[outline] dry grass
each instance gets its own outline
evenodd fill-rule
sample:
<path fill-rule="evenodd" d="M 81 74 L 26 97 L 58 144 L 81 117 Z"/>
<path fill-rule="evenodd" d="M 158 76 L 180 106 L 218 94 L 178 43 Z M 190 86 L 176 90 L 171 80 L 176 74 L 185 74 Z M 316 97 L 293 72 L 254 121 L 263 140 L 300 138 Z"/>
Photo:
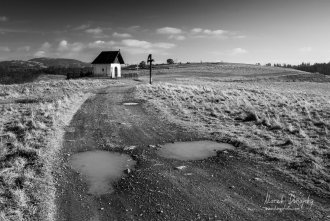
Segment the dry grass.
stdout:
<path fill-rule="evenodd" d="M 170 120 L 211 137 L 211 139 L 229 140 L 237 145 L 240 150 L 268 161 L 276 163 L 280 169 L 297 181 L 310 188 L 320 193 L 330 195 L 330 84 L 323 83 L 299 82 L 216 82 L 211 79 L 182 79 L 175 83 L 164 83 L 152 85 L 140 85 L 136 91 L 139 97 L 148 101 L 165 115 Z"/>
<path fill-rule="evenodd" d="M 0 91 L 2 104 L 0 104 L 0 137 L 0 220 L 51 220 L 55 210 L 54 205 L 55 190 L 52 169 L 56 161 L 56 155 L 60 149 L 61 145 L 61 138 L 63 126 L 68 123 L 77 108 L 91 95 L 88 91 L 114 84 L 120 84 L 116 81 L 106 80 L 76 80 L 72 81 L 55 81 L 34 83 L 19 85 L 0 85 Z M 26 100 L 32 100 L 34 102 L 20 102 Z"/>

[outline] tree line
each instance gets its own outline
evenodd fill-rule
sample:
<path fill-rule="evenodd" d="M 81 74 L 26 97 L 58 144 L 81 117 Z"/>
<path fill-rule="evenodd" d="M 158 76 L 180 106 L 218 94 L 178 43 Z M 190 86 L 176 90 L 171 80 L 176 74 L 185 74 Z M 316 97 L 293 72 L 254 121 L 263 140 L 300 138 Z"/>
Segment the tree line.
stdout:
<path fill-rule="evenodd" d="M 276 67 L 290 68 L 298 70 L 303 71 L 314 73 L 318 73 L 326 75 L 330 75 L 330 62 L 328 63 L 313 63 L 315 64 L 305 63 L 304 62 L 298 65 L 282 64 L 276 63 L 275 62 L 273 66 Z M 266 66 L 271 66 L 271 63 L 267 63 Z"/>

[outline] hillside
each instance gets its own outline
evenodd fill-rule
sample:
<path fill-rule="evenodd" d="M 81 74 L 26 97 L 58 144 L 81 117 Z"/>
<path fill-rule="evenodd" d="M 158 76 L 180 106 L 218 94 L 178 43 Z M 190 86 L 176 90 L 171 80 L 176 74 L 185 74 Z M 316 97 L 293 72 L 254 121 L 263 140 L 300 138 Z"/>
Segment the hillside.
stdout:
<path fill-rule="evenodd" d="M 46 68 L 46 66 L 44 64 L 37 61 L 29 60 L 30 61 L 16 60 L 12 60 L 10 61 L 1 61 L 0 64 L 0 68 L 6 70 L 11 70 L 34 69 L 39 69 Z"/>
<path fill-rule="evenodd" d="M 0 62 L 0 84 L 17 84 L 31 82 L 35 81 L 39 76 L 43 74 L 50 75 L 65 75 L 69 72 L 86 72 L 90 71 L 91 65 L 87 63 L 80 61 L 72 59 L 56 58 L 35 58 L 27 61 L 19 60 L 4 61 Z"/>
<path fill-rule="evenodd" d="M 81 68 L 88 67 L 92 66 L 88 63 L 83 62 L 78 60 L 73 59 L 59 58 L 48 58 L 44 57 L 42 58 L 37 58 L 31 59 L 28 61 L 37 62 L 43 64 L 44 66 L 51 67 L 57 67 L 74 68 Z"/>

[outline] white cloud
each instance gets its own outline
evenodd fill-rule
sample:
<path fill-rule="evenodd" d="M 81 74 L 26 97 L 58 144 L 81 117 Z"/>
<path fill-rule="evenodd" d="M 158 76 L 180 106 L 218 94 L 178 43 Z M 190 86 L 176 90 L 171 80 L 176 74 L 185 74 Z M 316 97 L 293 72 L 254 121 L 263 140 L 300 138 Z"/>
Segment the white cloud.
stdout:
<path fill-rule="evenodd" d="M 212 30 L 206 29 L 202 31 L 204 32 L 202 33 L 209 35 L 223 35 L 228 33 L 228 31 L 222 30 Z"/>
<path fill-rule="evenodd" d="M 46 51 L 50 50 L 52 45 L 48 42 L 46 42 L 42 44 L 40 50 L 42 51 Z"/>
<path fill-rule="evenodd" d="M 151 48 L 152 44 L 150 42 L 144 41 L 133 39 L 124 39 L 126 40 L 122 40 L 122 44 L 125 46 L 131 47 L 135 47 L 140 48 L 147 49 Z"/>
<path fill-rule="evenodd" d="M 113 37 L 125 38 L 129 38 L 132 37 L 131 34 L 125 33 L 120 33 L 114 32 L 113 35 Z"/>
<path fill-rule="evenodd" d="M 135 31 L 141 28 L 139 25 L 133 25 L 135 26 L 131 26 L 127 28 L 127 30 L 134 31 Z"/>
<path fill-rule="evenodd" d="M 72 43 L 68 43 L 66 40 L 62 40 L 59 44 L 57 50 L 57 51 L 62 52 L 77 53 L 82 51 L 85 47 L 85 45 L 79 42 Z"/>
<path fill-rule="evenodd" d="M 83 24 L 79 26 L 74 28 L 74 30 L 84 30 L 90 27 L 90 24 Z"/>
<path fill-rule="evenodd" d="M 58 50 L 59 51 L 63 51 L 68 50 L 68 42 L 65 40 L 63 40 L 59 43 L 57 51 Z"/>
<path fill-rule="evenodd" d="M 35 58 L 36 57 L 45 57 L 50 54 L 51 48 L 52 50 L 52 45 L 48 42 L 44 42 L 37 51 L 33 54 Z M 23 48 L 25 47 L 21 48 L 24 50 Z"/>
<path fill-rule="evenodd" d="M 85 32 L 87 32 L 87 33 L 96 35 L 104 33 L 103 32 L 103 30 L 99 27 L 92 29 L 86 29 Z"/>
<path fill-rule="evenodd" d="M 231 54 L 234 55 L 239 55 L 248 53 L 248 51 L 242 48 L 236 48 L 232 50 Z"/>
<path fill-rule="evenodd" d="M 30 46 L 25 46 L 17 48 L 17 51 L 22 52 L 29 52 L 31 48 Z"/>
<path fill-rule="evenodd" d="M 190 37 L 199 38 L 216 38 L 225 39 L 229 38 L 242 39 L 246 37 L 247 36 L 242 35 L 238 32 L 231 31 L 219 29 L 214 29 L 216 30 L 197 28 L 192 28 L 189 33 Z"/>
<path fill-rule="evenodd" d="M 185 36 L 181 35 L 171 35 L 170 34 L 169 39 L 181 40 L 185 40 L 187 38 Z"/>
<path fill-rule="evenodd" d="M 141 54 L 152 53 L 163 54 L 161 55 L 167 54 L 167 50 L 168 50 L 176 46 L 175 44 L 163 42 L 159 42 L 153 43 L 146 41 L 134 39 L 125 39 L 120 42 L 116 42 L 115 44 L 115 48 L 124 50 L 131 54 Z"/>
<path fill-rule="evenodd" d="M 309 47 L 303 47 L 299 49 L 300 52 L 307 53 L 312 51 L 312 47 L 308 46 Z"/>
<path fill-rule="evenodd" d="M 182 32 L 182 30 L 177 28 L 169 27 L 165 27 L 157 29 L 157 33 L 162 34 L 172 34 L 170 35 L 181 34 Z"/>
<path fill-rule="evenodd" d="M 8 17 L 4 16 L 0 16 L 0 22 L 4 22 L 8 21 Z"/>
<path fill-rule="evenodd" d="M 203 31 L 203 29 L 199 28 L 195 28 L 191 29 L 191 32 L 194 33 L 199 33 Z"/>
<path fill-rule="evenodd" d="M 0 51 L 3 52 L 10 52 L 11 50 L 9 47 L 5 46 L 0 46 Z"/>
<path fill-rule="evenodd" d="M 152 44 L 152 47 L 166 49 L 170 49 L 175 47 L 177 45 L 170 43 L 158 42 L 160 43 L 156 43 Z"/>
<path fill-rule="evenodd" d="M 44 51 L 36 51 L 38 52 L 34 53 L 34 57 L 45 57 L 46 56 L 46 52 Z"/>
<path fill-rule="evenodd" d="M 99 40 L 92 42 L 88 44 L 88 47 L 92 49 L 109 49 L 116 45 L 117 44 L 113 41 L 104 42 L 106 41 L 104 41 Z"/>

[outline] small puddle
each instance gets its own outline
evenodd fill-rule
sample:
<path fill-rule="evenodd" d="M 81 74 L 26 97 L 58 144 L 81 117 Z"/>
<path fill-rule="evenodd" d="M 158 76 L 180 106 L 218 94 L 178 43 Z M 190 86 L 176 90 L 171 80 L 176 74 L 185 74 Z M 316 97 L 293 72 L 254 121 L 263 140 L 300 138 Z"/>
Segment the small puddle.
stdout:
<path fill-rule="evenodd" d="M 129 103 L 123 103 L 123 105 L 127 106 L 131 106 L 138 105 L 138 103 L 134 103 L 133 102 Z"/>
<path fill-rule="evenodd" d="M 231 145 L 226 143 L 221 143 L 210 141 L 193 141 L 191 142 L 183 142 L 169 143 L 161 146 L 163 147 L 158 150 L 158 155 L 162 156 L 162 157 L 181 160 L 200 160 L 205 159 L 212 156 L 216 156 L 216 151 L 230 149 L 231 149 L 235 148 Z"/>
<path fill-rule="evenodd" d="M 70 161 L 71 167 L 82 175 L 86 180 L 88 184 L 89 188 L 89 193 L 95 195 L 99 195 L 113 192 L 112 183 L 120 179 L 124 174 L 124 169 L 130 169 L 137 163 L 128 156 L 128 155 L 110 152 L 104 151 L 90 151 L 73 155 Z"/>

